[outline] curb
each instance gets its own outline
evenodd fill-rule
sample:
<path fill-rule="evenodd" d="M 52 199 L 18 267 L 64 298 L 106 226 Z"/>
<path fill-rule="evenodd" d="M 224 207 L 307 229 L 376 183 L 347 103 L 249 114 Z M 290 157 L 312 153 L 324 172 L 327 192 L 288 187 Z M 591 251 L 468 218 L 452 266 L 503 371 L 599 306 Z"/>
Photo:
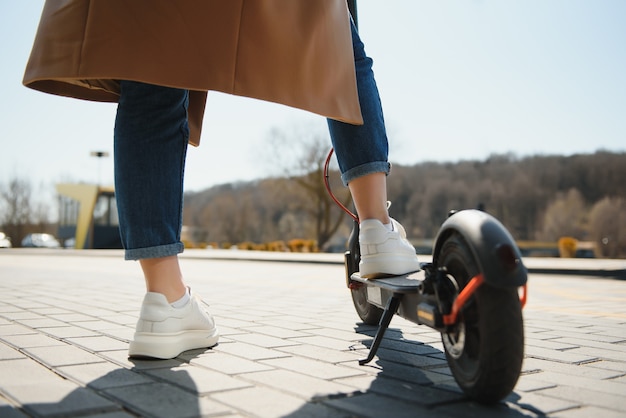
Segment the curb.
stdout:
<path fill-rule="evenodd" d="M 626 260 L 610 259 L 570 259 L 542 257 L 524 257 L 523 261 L 529 274 L 545 274 L 579 276 L 589 276 L 603 278 L 612 278 L 626 281 Z M 288 253 L 242 250 L 202 249 L 188 249 L 180 255 L 181 259 L 197 259 L 227 261 L 253 261 L 339 265 L 344 265 L 344 255 L 339 253 Z M 93 250 L 16 248 L 2 251 L 0 255 L 29 256 L 37 255 L 54 256 L 95 256 L 124 258 L 123 250 Z M 432 255 L 418 255 L 420 261 L 428 262 L 432 261 Z"/>

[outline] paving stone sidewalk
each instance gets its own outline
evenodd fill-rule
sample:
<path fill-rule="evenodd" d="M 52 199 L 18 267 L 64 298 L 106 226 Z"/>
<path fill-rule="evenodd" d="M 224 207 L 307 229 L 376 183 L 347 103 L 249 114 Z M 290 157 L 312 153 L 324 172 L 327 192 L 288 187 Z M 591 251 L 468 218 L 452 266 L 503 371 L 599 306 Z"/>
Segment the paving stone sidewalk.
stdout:
<path fill-rule="evenodd" d="M 190 251 L 181 258 L 186 280 L 208 302 L 222 333 L 220 344 L 211 350 L 188 351 L 177 359 L 164 361 L 130 361 L 127 357 L 128 341 L 132 336 L 144 290 L 138 263 L 122 261 L 121 252 L 38 252 L 13 250 L 0 252 L 0 417 L 53 416 L 131 417 L 136 416 L 173 417 L 217 416 L 238 417 L 577 417 L 626 417 L 626 280 L 531 274 L 529 300 L 525 310 L 526 356 L 520 381 L 512 394 L 500 404 L 488 408 L 464 399 L 447 367 L 439 334 L 395 316 L 375 361 L 360 367 L 356 361 L 366 355 L 376 328 L 360 325 L 344 282 L 344 267 L 337 264 L 205 259 Z"/>

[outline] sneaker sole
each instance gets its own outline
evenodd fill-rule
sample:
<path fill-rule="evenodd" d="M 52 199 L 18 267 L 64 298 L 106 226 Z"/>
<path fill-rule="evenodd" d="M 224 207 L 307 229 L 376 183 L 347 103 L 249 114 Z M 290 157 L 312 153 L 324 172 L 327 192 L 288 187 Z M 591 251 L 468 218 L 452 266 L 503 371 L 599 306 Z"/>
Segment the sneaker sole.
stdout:
<path fill-rule="evenodd" d="M 174 358 L 185 351 L 202 348 L 210 348 L 217 344 L 219 337 L 219 333 L 217 327 L 208 333 L 206 330 L 188 331 L 170 334 L 150 333 L 136 333 L 129 347 L 129 357 L 143 357 L 159 359 L 169 359 Z"/>
<path fill-rule="evenodd" d="M 379 254 L 375 256 L 366 256 L 362 258 L 359 267 L 360 276 L 364 278 L 373 279 L 394 276 L 404 275 L 420 271 L 420 264 L 416 257 L 391 256 L 387 254 Z"/>

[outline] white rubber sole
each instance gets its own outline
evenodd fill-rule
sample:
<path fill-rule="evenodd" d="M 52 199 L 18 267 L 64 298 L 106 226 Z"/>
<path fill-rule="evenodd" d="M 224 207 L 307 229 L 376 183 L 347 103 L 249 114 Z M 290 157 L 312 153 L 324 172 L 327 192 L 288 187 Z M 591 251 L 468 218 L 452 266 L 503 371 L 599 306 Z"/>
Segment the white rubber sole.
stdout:
<path fill-rule="evenodd" d="M 361 277 L 370 279 L 402 275 L 416 272 L 420 270 L 420 264 L 416 256 L 408 256 L 384 254 L 378 254 L 376 255 L 362 257 L 359 266 L 359 272 Z"/>
<path fill-rule="evenodd" d="M 146 357 L 160 359 L 169 359 L 174 358 L 183 352 L 188 350 L 213 347 L 217 344 L 219 337 L 218 328 L 211 330 L 191 330 L 168 334 L 158 333 L 136 333 L 129 347 L 129 357 Z"/>

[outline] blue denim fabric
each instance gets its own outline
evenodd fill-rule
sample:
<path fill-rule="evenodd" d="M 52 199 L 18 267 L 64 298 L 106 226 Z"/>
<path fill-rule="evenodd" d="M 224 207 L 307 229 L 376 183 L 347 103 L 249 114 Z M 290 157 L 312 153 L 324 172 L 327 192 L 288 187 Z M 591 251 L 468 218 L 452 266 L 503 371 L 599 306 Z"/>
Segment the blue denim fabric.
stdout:
<path fill-rule="evenodd" d="M 390 167 L 388 160 L 388 142 L 383 115 L 382 107 L 372 68 L 373 61 L 365 53 L 364 46 L 353 23 L 352 26 L 352 35 L 358 93 L 364 125 L 353 125 L 329 119 L 328 124 L 332 142 L 337 158 L 343 183 L 347 185 L 353 179 L 369 174 L 380 172 L 389 173 Z"/>
<path fill-rule="evenodd" d="M 188 94 L 186 90 L 175 89 L 122 80 L 120 98 L 115 122 L 114 141 L 115 184 L 122 242 L 125 249 L 125 258 L 131 260 L 169 256 L 181 253 L 184 247 L 180 239 L 182 223 L 183 182 L 184 168 L 189 135 L 187 120 Z"/>
<path fill-rule="evenodd" d="M 171 256 L 182 252 L 184 247 L 181 241 L 184 167 L 189 135 L 187 117 L 188 91 L 128 81 L 121 81 L 121 92 L 117 113 L 114 132 L 115 185 L 122 243 L 125 249 L 125 258 L 131 260 Z M 359 126 L 328 120 L 329 129 L 342 175 L 342 180 L 346 185 L 353 179 L 376 172 L 389 173 L 388 144 L 380 99 L 372 70 L 372 61 L 366 54 L 356 28 L 352 25 L 353 43 L 358 91 L 364 124 Z"/>

